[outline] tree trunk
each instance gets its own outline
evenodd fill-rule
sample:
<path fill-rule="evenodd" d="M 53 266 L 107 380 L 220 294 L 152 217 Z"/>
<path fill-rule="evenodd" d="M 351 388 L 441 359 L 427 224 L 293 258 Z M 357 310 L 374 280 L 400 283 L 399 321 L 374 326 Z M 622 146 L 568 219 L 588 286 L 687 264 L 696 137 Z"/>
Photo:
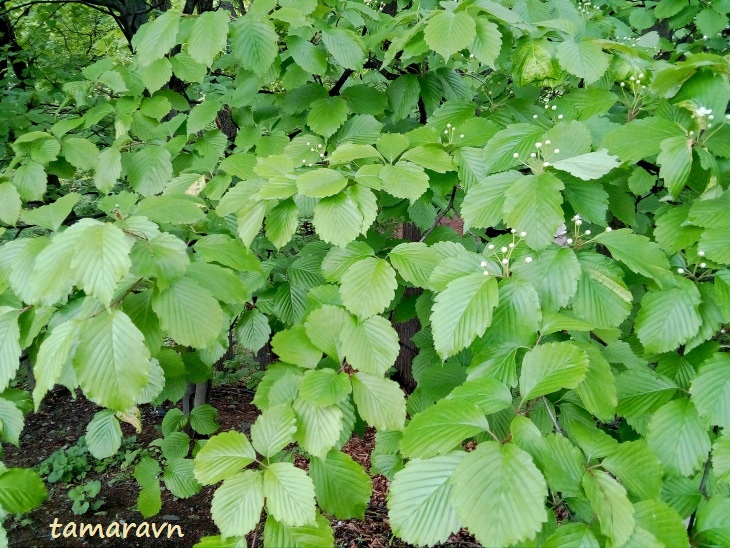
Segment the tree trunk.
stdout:
<path fill-rule="evenodd" d="M 257 353 L 256 360 L 259 365 L 259 370 L 266 370 L 269 364 L 273 362 L 273 354 L 271 345 L 269 340 Z"/>
<path fill-rule="evenodd" d="M 406 392 L 411 393 L 416 387 L 416 382 L 413 376 L 412 368 L 413 360 L 417 354 L 417 351 L 410 339 L 422 328 L 417 318 L 413 318 L 405 322 L 394 324 L 394 328 L 398 334 L 400 346 L 400 351 L 395 363 L 395 367 L 397 371 L 396 379 Z M 420 237 L 420 233 L 417 227 L 410 223 L 403 224 L 403 238 L 409 241 L 419 241 Z M 404 297 L 418 295 L 423 291 L 419 288 L 405 288 Z"/>
<path fill-rule="evenodd" d="M 0 49 L 7 47 L 10 54 L 9 58 L 4 56 L 0 57 L 0 78 L 6 71 L 11 70 L 18 79 L 22 81 L 27 67 L 26 62 L 21 59 L 20 55 L 23 51 L 17 41 L 12 24 L 8 15 L 2 15 L 0 18 Z"/>

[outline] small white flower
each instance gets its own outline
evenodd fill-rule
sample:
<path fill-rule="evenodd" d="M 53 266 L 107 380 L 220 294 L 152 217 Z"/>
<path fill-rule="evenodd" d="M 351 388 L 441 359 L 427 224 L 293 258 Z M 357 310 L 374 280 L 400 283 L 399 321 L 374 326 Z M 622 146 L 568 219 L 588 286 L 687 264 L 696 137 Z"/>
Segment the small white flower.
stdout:
<path fill-rule="evenodd" d="M 312 167 L 313 165 L 313 163 L 309 163 L 308 166 L 308 167 Z"/>
<path fill-rule="evenodd" d="M 630 81 L 634 81 L 635 79 L 635 77 L 634 76 L 630 76 Z"/>
<path fill-rule="evenodd" d="M 585 233 L 585 235 L 591 235 L 591 230 L 587 230 L 583 233 Z"/>
<path fill-rule="evenodd" d="M 678 268 L 677 271 L 677 273 L 682 274 L 684 273 L 684 269 L 682 268 Z"/>
<path fill-rule="evenodd" d="M 639 76 L 640 80 L 642 78 L 644 78 L 644 74 L 642 73 L 640 73 Z"/>
<path fill-rule="evenodd" d="M 578 226 L 582 225 L 582 221 L 581 219 L 577 219 L 575 222 L 576 225 Z"/>
<path fill-rule="evenodd" d="M 508 259 L 504 258 L 501 262 L 506 265 L 509 262 Z"/>
<path fill-rule="evenodd" d="M 573 239 L 571 238 L 569 238 L 565 241 L 569 244 L 573 244 Z"/>
<path fill-rule="evenodd" d="M 526 257 L 525 260 L 526 263 L 531 263 L 533 259 L 531 258 L 533 257 Z"/>
<path fill-rule="evenodd" d="M 532 116 L 533 119 L 537 119 L 538 118 L 538 114 L 537 116 L 536 114 Z"/>
<path fill-rule="evenodd" d="M 501 249 L 502 254 L 503 253 L 506 253 L 508 250 L 509 249 L 505 246 L 504 245 Z"/>
<path fill-rule="evenodd" d="M 713 127 L 713 124 L 712 123 L 708 123 L 707 126 L 708 129 Z"/>
<path fill-rule="evenodd" d="M 470 54 L 469 58 L 472 59 L 474 58 L 474 54 Z"/>
<path fill-rule="evenodd" d="M 625 87 L 625 82 L 621 81 L 623 82 L 620 82 L 620 87 Z"/>
<path fill-rule="evenodd" d="M 323 146 L 322 144 L 318 144 L 317 147 L 318 148 L 320 149 L 324 147 Z"/>
<path fill-rule="evenodd" d="M 557 106 L 555 105 L 554 104 L 551 108 L 552 111 L 553 109 L 553 111 L 557 110 Z"/>
<path fill-rule="evenodd" d="M 306 162 L 306 159 L 302 159 L 302 163 L 305 164 L 306 164 L 307 160 Z"/>
<path fill-rule="evenodd" d="M 485 261 L 481 261 L 480 265 L 482 268 L 487 266 L 487 262 Z"/>
<path fill-rule="evenodd" d="M 707 35 L 703 35 L 703 39 L 706 40 L 708 39 L 708 36 Z"/>
<path fill-rule="evenodd" d="M 513 155 L 513 158 L 519 158 L 519 154 L 515 152 Z"/>
<path fill-rule="evenodd" d="M 550 163 L 546 161 L 546 162 L 543 163 L 543 167 L 549 167 L 550 165 Z"/>
<path fill-rule="evenodd" d="M 510 243 L 508 244 L 509 248 L 514 248 L 515 246 L 515 244 L 514 243 Z"/>
<path fill-rule="evenodd" d="M 730 120 L 730 114 L 726 114 L 726 117 L 725 115 L 726 120 Z"/>
<path fill-rule="evenodd" d="M 607 232 L 611 232 L 612 230 L 612 228 L 610 227 L 606 227 L 605 231 Z"/>
<path fill-rule="evenodd" d="M 524 232 L 520 232 L 520 237 L 524 238 L 525 236 L 526 238 L 527 233 L 523 231 Z"/>
<path fill-rule="evenodd" d="M 545 141 L 546 146 L 547 145 L 550 145 L 551 143 L 551 142 L 549 139 Z"/>
<path fill-rule="evenodd" d="M 706 266 L 707 266 L 705 262 L 701 262 L 703 263 L 700 263 L 700 267 L 702 268 L 706 268 Z"/>
<path fill-rule="evenodd" d="M 311 146 L 311 143 L 309 142 L 305 143 L 308 145 L 306 146 Z"/>
<path fill-rule="evenodd" d="M 451 128 L 452 126 L 452 124 L 451 123 L 447 123 L 447 128 Z"/>
<path fill-rule="evenodd" d="M 708 118 L 708 120 L 714 120 L 714 115 L 709 115 Z"/>
<path fill-rule="evenodd" d="M 562 120 L 563 119 L 563 115 L 561 114 L 559 114 L 558 117 L 559 120 Z"/>
<path fill-rule="evenodd" d="M 540 142 L 536 142 L 535 145 L 535 147 L 539 149 L 540 147 L 541 149 L 542 143 Z"/>
<path fill-rule="evenodd" d="M 694 135 L 694 131 L 690 131 L 689 134 L 689 136 L 693 136 Z"/>
<path fill-rule="evenodd" d="M 725 334 L 726 332 L 726 331 L 724 328 L 720 330 L 720 333 Z"/>
<path fill-rule="evenodd" d="M 554 154 L 558 154 L 560 153 L 560 149 L 556 148 L 555 150 L 554 148 Z"/>
<path fill-rule="evenodd" d="M 322 153 L 319 154 L 320 158 L 324 158 L 324 154 Z"/>
<path fill-rule="evenodd" d="M 466 136 L 464 134 L 460 134 L 460 138 L 462 138 L 462 139 Z"/>
<path fill-rule="evenodd" d="M 488 247 L 489 250 L 492 250 L 496 247 L 492 244 L 489 244 Z"/>
<path fill-rule="evenodd" d="M 531 159 L 532 158 L 536 158 L 536 152 L 535 154 L 534 152 L 530 154 Z"/>
<path fill-rule="evenodd" d="M 549 105 L 547 104 L 543 107 L 546 109 L 550 108 L 549 107 Z"/>
<path fill-rule="evenodd" d="M 705 252 L 701 250 L 699 252 L 698 250 L 698 255 L 701 256 L 705 256 Z"/>
<path fill-rule="evenodd" d="M 641 84 L 641 80 L 639 79 L 637 79 L 636 82 L 636 84 Z"/>
<path fill-rule="evenodd" d="M 444 132 L 444 134 L 448 134 L 448 130 L 444 130 L 443 134 Z"/>
<path fill-rule="evenodd" d="M 484 275 L 489 275 L 489 272 L 485 270 L 483 272 Z"/>
<path fill-rule="evenodd" d="M 512 228 L 510 232 L 513 234 L 517 233 L 516 232 L 516 229 Z"/>

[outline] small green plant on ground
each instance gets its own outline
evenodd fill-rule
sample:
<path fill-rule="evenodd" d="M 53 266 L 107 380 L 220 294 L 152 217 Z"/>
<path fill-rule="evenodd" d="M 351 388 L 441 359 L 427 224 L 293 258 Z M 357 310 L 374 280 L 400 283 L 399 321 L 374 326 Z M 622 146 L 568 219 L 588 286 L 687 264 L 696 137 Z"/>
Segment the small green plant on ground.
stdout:
<path fill-rule="evenodd" d="M 72 508 L 73 513 L 77 515 L 82 515 L 88 512 L 89 510 L 94 511 L 98 510 L 104 503 L 104 499 L 94 499 L 99 495 L 101 488 L 101 482 L 98 480 L 93 480 L 68 490 L 68 497 L 73 501 Z"/>

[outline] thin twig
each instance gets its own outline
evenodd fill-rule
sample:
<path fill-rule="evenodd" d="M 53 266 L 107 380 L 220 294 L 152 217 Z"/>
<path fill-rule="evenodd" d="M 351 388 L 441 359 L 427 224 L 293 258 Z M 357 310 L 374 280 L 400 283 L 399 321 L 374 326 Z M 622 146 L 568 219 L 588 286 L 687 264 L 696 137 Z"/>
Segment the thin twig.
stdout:
<path fill-rule="evenodd" d="M 419 241 L 419 242 L 423 242 L 430 234 L 439 224 L 449 211 L 453 209 L 455 197 L 457 191 L 458 185 L 455 185 L 452 191 L 449 202 L 447 206 L 437 217 L 435 221 L 432 226 L 423 233 Z"/>

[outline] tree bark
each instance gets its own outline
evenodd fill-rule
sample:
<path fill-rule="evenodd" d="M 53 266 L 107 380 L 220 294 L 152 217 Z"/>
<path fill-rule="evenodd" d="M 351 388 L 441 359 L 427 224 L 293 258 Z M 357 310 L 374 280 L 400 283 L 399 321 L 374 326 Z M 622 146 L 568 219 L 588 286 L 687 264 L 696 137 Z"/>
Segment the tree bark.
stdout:
<path fill-rule="evenodd" d="M 417 384 L 413 376 L 412 365 L 415 357 L 417 353 L 411 339 L 421 328 L 420 322 L 417 318 L 413 318 L 405 322 L 394 324 L 394 328 L 398 334 L 400 346 L 400 351 L 395 363 L 395 367 L 397 371 L 396 379 L 404 390 L 410 394 L 415 389 Z M 403 224 L 403 238 L 409 241 L 416 242 L 420 240 L 420 233 L 417 227 L 410 223 Z M 409 288 L 404 291 L 404 297 L 418 295 L 423 291 L 419 288 Z"/>

